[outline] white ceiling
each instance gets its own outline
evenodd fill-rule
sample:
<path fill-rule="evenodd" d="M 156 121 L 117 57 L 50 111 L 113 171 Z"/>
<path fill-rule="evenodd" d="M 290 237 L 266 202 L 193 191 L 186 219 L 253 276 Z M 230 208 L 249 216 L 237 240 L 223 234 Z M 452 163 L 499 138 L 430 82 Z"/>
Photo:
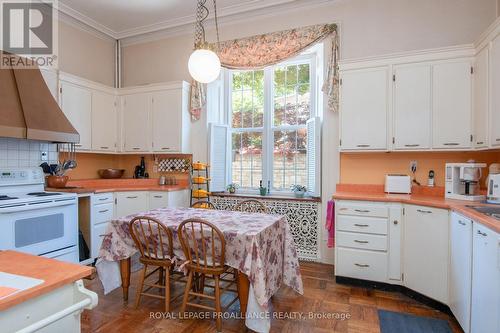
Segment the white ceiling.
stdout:
<path fill-rule="evenodd" d="M 195 19 L 196 0 L 59 0 L 59 7 L 62 12 L 87 24 L 115 38 L 123 38 L 194 23 Z M 223 17 L 260 9 L 267 7 L 293 3 L 298 0 L 217 0 L 218 17 Z M 213 17 L 213 0 L 207 0 L 206 3 L 210 11 L 210 17 Z"/>

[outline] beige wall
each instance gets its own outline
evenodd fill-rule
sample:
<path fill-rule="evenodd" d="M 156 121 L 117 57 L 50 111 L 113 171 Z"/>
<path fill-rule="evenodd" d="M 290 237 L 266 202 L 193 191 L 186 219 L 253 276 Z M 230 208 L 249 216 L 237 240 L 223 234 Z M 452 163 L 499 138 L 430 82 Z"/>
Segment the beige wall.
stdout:
<path fill-rule="evenodd" d="M 495 19 L 497 0 L 377 0 L 338 0 L 329 6 L 281 13 L 281 15 L 243 21 L 238 24 L 221 25 L 221 39 L 225 40 L 312 24 L 336 22 L 340 24 L 341 48 L 341 59 L 351 59 L 397 52 L 448 46 L 473 42 Z M 123 47 L 123 85 L 127 86 L 175 80 L 190 80 L 187 64 L 193 41 L 192 34 Z M 323 118 L 322 149 L 322 213 L 326 208 L 327 200 L 331 197 L 339 180 L 340 156 L 338 152 L 338 114 L 325 111 Z M 203 119 L 193 124 L 192 132 L 197 134 L 198 141 L 194 144 L 193 159 L 206 160 L 206 125 L 205 113 Z M 326 247 L 326 235 L 320 227 L 321 248 L 320 255 L 323 262 L 333 262 L 334 252 Z M 214 40 L 213 31 L 209 31 L 208 36 L 209 40 Z M 323 225 L 322 217 L 319 225 Z"/>
<path fill-rule="evenodd" d="M 455 45 L 471 42 L 495 20 L 498 0 L 423 0 L 419 1 L 409 0 L 337 0 L 332 5 L 284 13 L 281 15 L 221 26 L 221 40 L 230 39 L 312 24 L 335 22 L 341 24 L 341 58 L 349 59 L 405 51 Z M 192 48 L 193 36 L 190 34 L 146 43 L 127 46 L 123 48 L 123 82 L 125 86 L 172 80 L 189 79 L 187 68 L 187 60 Z M 213 41 L 213 32 L 207 36 Z"/>
<path fill-rule="evenodd" d="M 114 70 L 115 42 L 110 39 L 101 38 L 63 22 L 59 22 L 59 70 L 66 72 L 94 81 L 111 86 L 114 86 Z"/>

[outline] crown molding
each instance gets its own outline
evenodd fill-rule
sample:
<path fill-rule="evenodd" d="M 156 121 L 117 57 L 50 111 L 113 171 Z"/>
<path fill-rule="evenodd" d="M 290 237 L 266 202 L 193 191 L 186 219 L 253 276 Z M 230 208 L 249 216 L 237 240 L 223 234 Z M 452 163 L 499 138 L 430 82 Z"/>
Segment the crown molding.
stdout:
<path fill-rule="evenodd" d="M 100 38 L 111 40 L 123 40 L 124 46 L 193 33 L 196 18 L 194 14 L 136 28 L 119 31 L 115 31 L 59 1 L 58 9 L 60 14 L 60 20 L 64 22 L 94 35 Z M 338 0 L 268 0 L 263 5 L 261 0 L 254 0 L 243 4 L 237 4 L 220 9 L 218 14 L 219 22 L 221 26 L 239 22 L 245 22 L 253 20 L 257 18 L 272 17 L 282 14 L 285 11 L 299 10 L 305 7 L 312 8 L 329 5 Z M 205 20 L 206 26 L 210 27 L 214 26 L 214 18 Z"/>
<path fill-rule="evenodd" d="M 219 15 L 219 27 L 223 27 L 233 25 L 237 23 L 242 23 L 255 21 L 256 19 L 271 18 L 282 15 L 287 12 L 299 11 L 305 8 L 316 8 L 331 5 L 335 0 L 298 0 L 291 2 L 292 1 L 283 2 L 263 8 L 254 9 L 248 12 L 241 12 L 223 16 Z M 180 25 L 155 30 L 150 32 L 145 32 L 135 35 L 121 38 L 122 46 L 127 46 L 149 42 L 189 34 L 193 34 L 195 19 Z M 205 21 L 205 28 L 215 28 L 215 20 L 212 18 Z"/>
<path fill-rule="evenodd" d="M 475 53 L 475 49 L 473 44 L 465 44 L 447 47 L 400 52 L 377 56 L 344 60 L 339 61 L 339 67 L 341 71 L 345 70 L 358 69 L 377 66 L 398 65 L 400 64 L 411 63 L 433 61 L 464 57 L 474 57 Z"/>
<path fill-rule="evenodd" d="M 63 14 L 67 18 L 71 18 L 75 20 L 80 23 L 82 23 L 102 34 L 103 34 L 116 40 L 117 39 L 117 33 L 107 27 L 103 25 L 83 14 L 77 11 L 65 4 L 59 1 L 58 8 L 59 12 Z"/>
<path fill-rule="evenodd" d="M 479 37 L 474 44 L 478 52 L 485 47 L 489 45 L 490 41 L 491 41 L 496 38 L 496 36 L 500 35 L 500 17 L 497 17 L 497 18 Z"/>

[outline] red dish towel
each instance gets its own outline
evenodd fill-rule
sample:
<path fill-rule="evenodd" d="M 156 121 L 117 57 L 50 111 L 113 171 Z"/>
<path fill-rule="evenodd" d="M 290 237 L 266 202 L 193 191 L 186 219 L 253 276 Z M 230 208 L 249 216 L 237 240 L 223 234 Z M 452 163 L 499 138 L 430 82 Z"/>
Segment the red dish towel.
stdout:
<path fill-rule="evenodd" d="M 329 200 L 327 204 L 327 211 L 326 222 L 325 227 L 328 232 L 328 239 L 327 246 L 330 248 L 334 247 L 335 222 L 335 204 L 333 200 Z"/>

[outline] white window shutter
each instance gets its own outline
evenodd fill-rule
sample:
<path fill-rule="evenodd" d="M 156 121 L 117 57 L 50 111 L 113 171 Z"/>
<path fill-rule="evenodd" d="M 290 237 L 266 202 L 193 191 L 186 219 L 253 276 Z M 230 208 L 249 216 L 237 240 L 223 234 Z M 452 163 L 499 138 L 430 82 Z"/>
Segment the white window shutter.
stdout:
<path fill-rule="evenodd" d="M 307 186 L 308 192 L 311 196 L 319 197 L 321 192 L 321 169 L 320 171 L 321 163 L 321 122 L 319 117 L 315 117 L 307 120 L 307 162 L 308 182 Z"/>
<path fill-rule="evenodd" d="M 228 185 L 228 171 L 227 173 L 228 155 L 229 129 L 228 125 L 222 125 L 211 123 L 209 125 L 210 138 L 209 147 L 210 173 L 210 191 L 217 192 L 225 191 L 226 185 Z"/>

